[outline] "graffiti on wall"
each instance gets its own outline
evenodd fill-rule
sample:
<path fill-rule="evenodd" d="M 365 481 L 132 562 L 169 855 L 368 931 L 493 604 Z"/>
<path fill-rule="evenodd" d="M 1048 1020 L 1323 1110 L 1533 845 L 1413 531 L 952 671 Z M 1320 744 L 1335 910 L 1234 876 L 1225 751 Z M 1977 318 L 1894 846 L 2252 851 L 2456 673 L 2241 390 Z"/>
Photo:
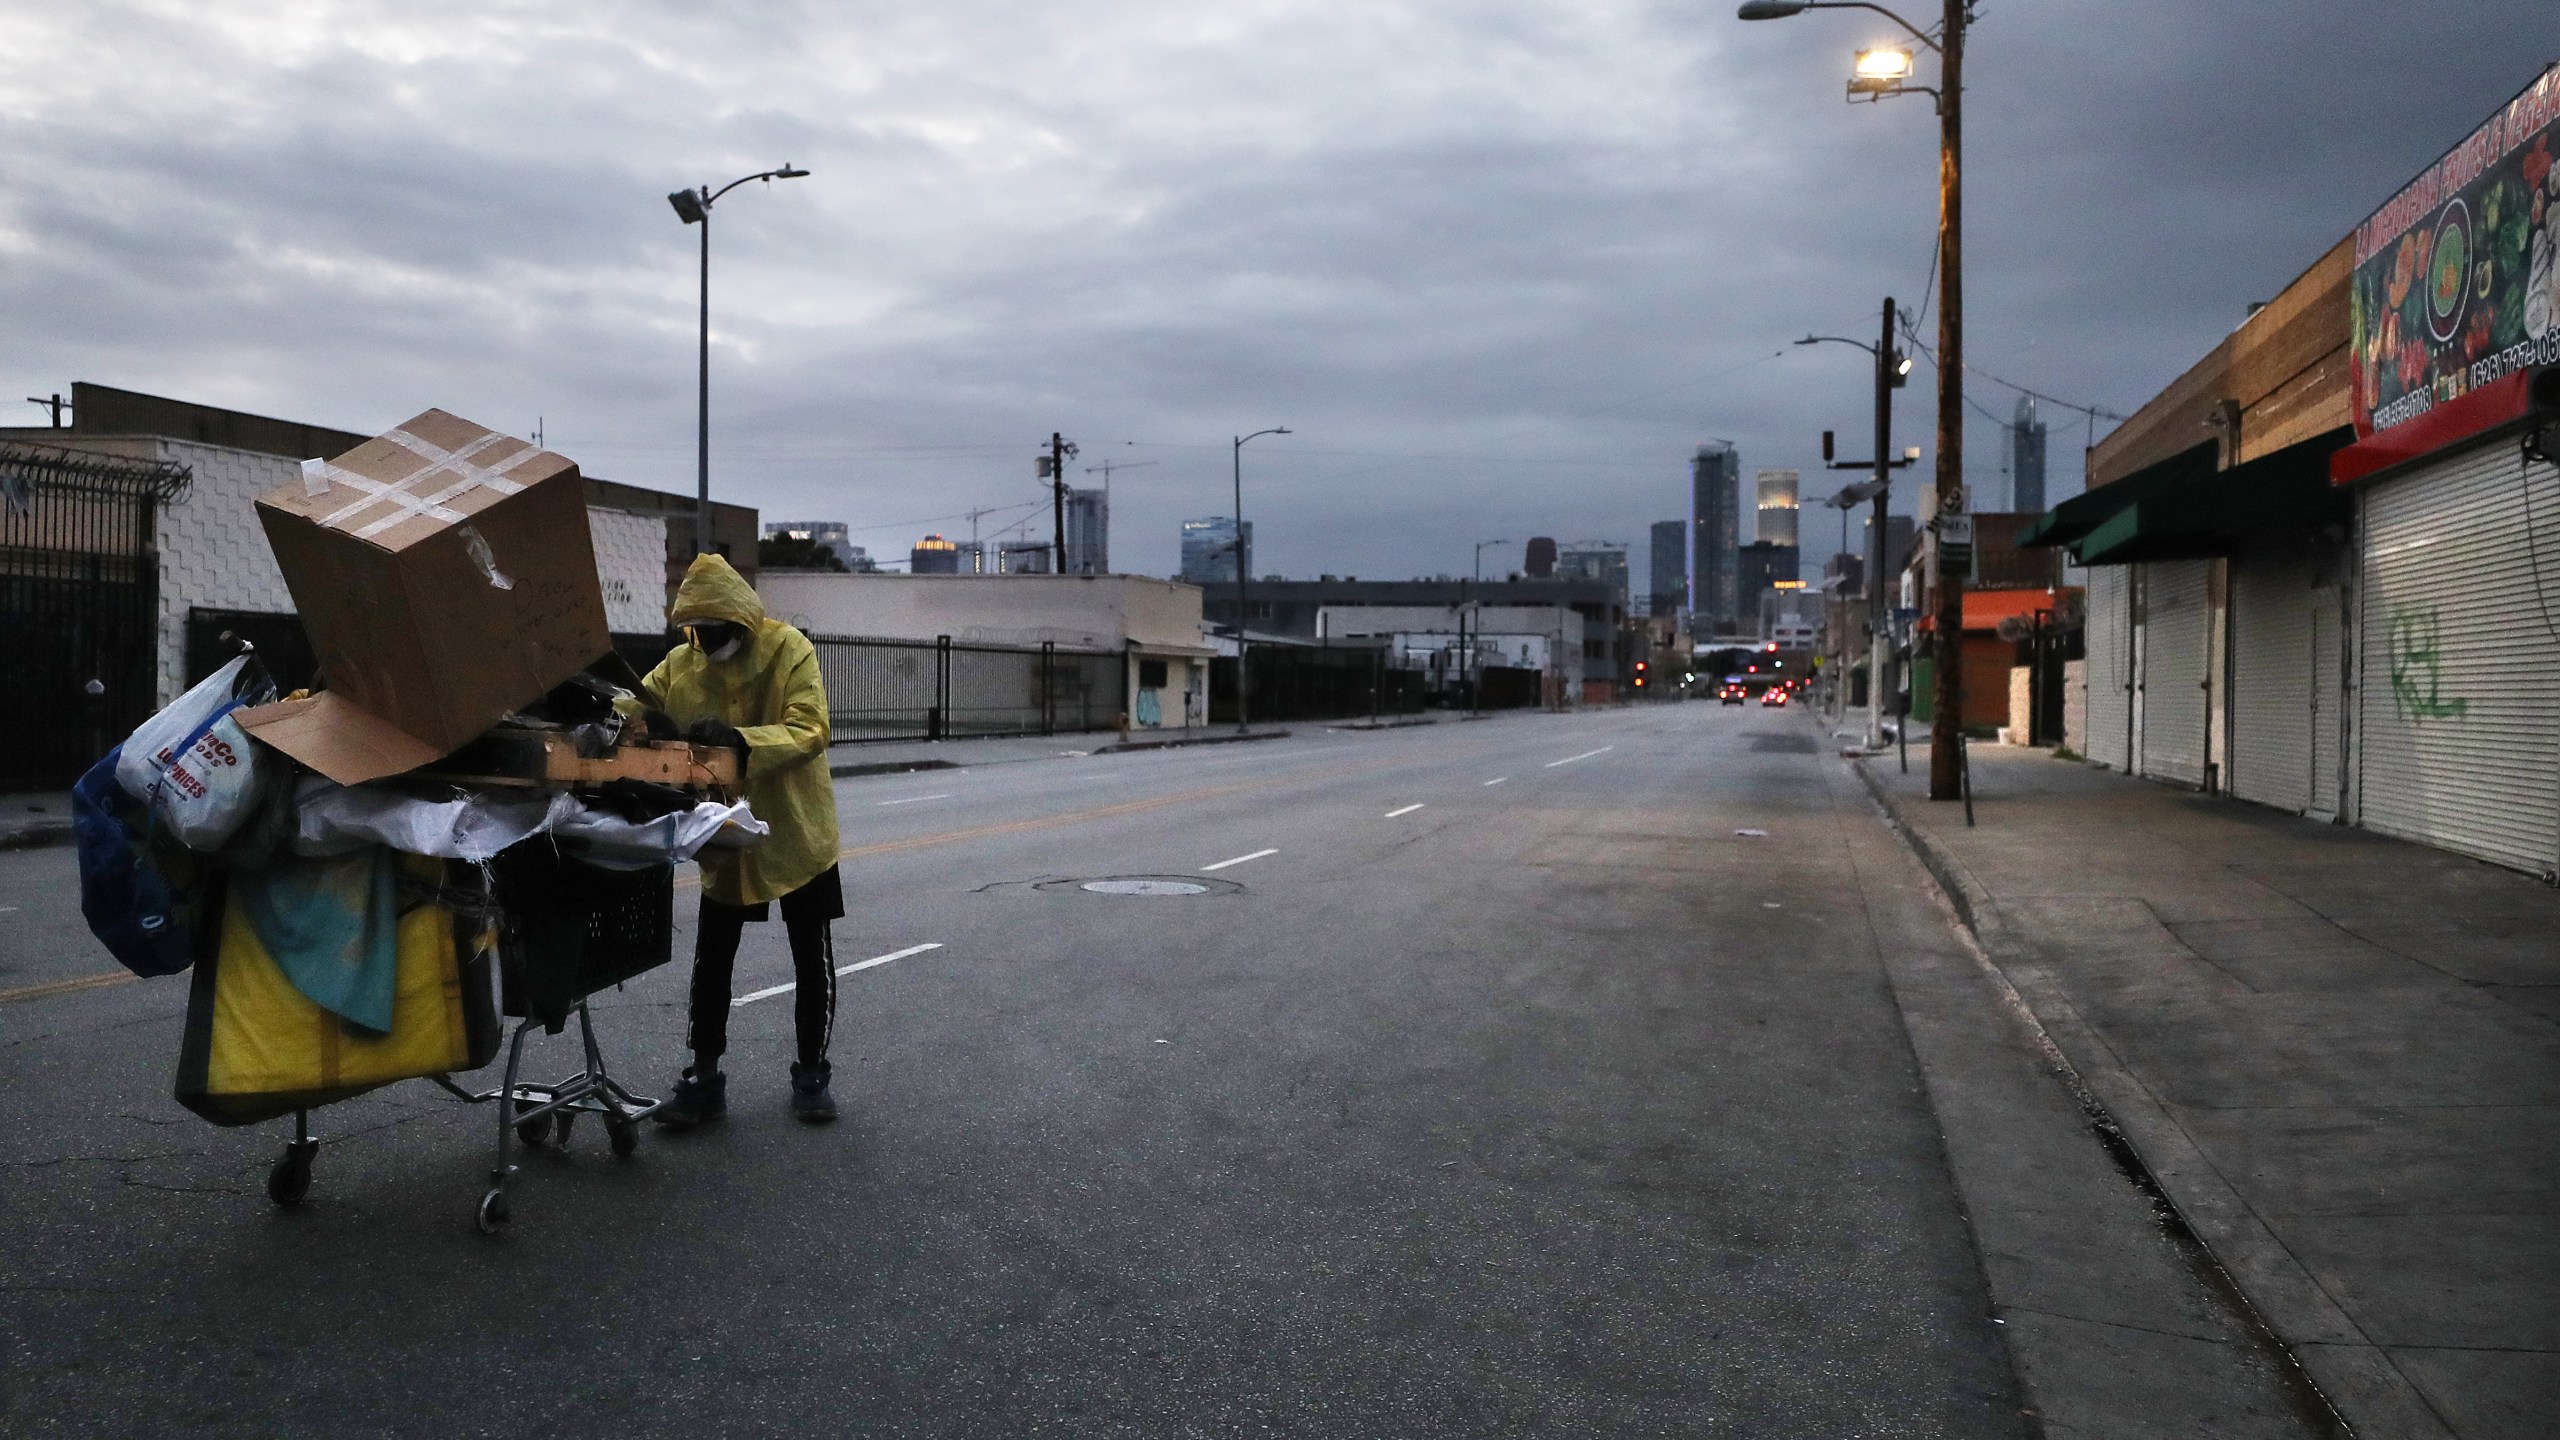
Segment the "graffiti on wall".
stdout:
<path fill-rule="evenodd" d="M 2459 718 L 2467 712 L 2467 699 L 2445 697 L 2442 693 L 2439 611 L 2430 605 L 2396 608 L 2389 617 L 2388 636 L 2390 681 L 2397 711 L 2403 720 L 2415 722 L 2430 719 Z"/>

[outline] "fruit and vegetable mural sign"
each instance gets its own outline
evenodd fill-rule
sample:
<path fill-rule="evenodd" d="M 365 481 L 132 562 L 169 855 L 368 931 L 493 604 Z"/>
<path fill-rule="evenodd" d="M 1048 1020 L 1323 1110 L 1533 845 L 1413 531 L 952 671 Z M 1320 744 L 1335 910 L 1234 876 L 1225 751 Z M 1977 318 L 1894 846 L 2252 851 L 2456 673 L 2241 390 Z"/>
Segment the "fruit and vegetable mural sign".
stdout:
<path fill-rule="evenodd" d="M 2516 370 L 2560 361 L 2560 65 L 2555 65 L 2357 228 L 2351 299 L 2354 418 L 2360 437 L 2390 429 Z"/>

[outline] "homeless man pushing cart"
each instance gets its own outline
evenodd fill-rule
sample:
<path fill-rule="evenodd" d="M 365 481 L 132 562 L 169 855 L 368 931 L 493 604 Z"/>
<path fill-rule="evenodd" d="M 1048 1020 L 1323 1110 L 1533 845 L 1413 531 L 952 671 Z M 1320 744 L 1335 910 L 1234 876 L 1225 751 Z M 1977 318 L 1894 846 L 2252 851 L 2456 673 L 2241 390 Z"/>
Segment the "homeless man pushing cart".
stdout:
<path fill-rule="evenodd" d="M 688 1037 L 693 1060 L 654 1119 L 682 1128 L 725 1115 L 724 1054 L 734 965 L 745 922 L 764 920 L 778 901 L 794 968 L 797 1059 L 791 1066 L 791 1112 L 807 1121 L 833 1119 L 828 1053 L 836 1002 L 831 922 L 844 914 L 838 859 L 837 816 L 827 754 L 830 719 L 814 646 L 799 630 L 767 615 L 754 591 L 721 555 L 697 555 L 678 590 L 669 621 L 687 637 L 645 679 L 642 699 L 652 731 L 734 749 L 740 754 L 743 797 L 772 833 L 752 850 L 705 850 Z"/>

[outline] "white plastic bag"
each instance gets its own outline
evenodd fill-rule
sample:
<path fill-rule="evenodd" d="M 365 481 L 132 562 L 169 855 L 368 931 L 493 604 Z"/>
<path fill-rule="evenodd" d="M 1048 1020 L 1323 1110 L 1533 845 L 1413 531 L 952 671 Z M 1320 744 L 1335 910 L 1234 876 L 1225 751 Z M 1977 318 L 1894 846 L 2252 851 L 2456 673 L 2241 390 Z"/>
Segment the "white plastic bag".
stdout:
<path fill-rule="evenodd" d="M 221 668 L 138 728 L 124 744 L 116 772 L 119 785 L 149 808 L 155 819 L 188 848 L 200 851 L 215 850 L 231 838 L 259 801 L 264 770 L 276 762 L 248 739 L 231 715 L 243 701 L 234 694 L 249 657 L 244 655 Z"/>
<path fill-rule="evenodd" d="M 428 800 L 370 786 L 342 787 L 319 776 L 305 778 L 297 793 L 295 852 L 305 856 L 330 856 L 377 843 L 407 853 L 479 862 L 524 839 L 545 831 L 579 808 L 573 796 L 526 791 L 514 796 L 463 790 L 446 799 Z"/>
<path fill-rule="evenodd" d="M 745 801 L 728 804 L 705 801 L 688 810 L 677 811 L 643 822 L 633 822 L 604 810 L 582 805 L 573 813 L 559 818 L 549 832 L 581 860 L 605 869 L 636 870 L 693 859 L 705 847 L 716 843 L 732 848 L 749 848 L 769 833 L 769 826 L 754 816 Z"/>

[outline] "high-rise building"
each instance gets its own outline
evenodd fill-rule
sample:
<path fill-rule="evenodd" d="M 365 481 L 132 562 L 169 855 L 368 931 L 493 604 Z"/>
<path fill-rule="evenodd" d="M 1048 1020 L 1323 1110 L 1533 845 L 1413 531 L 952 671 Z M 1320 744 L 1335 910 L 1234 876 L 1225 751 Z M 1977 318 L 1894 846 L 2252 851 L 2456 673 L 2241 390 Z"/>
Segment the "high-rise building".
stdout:
<path fill-rule="evenodd" d="M 1523 569 L 1526 576 L 1533 579 L 1546 579 L 1554 576 L 1558 546 L 1552 537 L 1536 536 L 1526 541 Z"/>
<path fill-rule="evenodd" d="M 1680 520 L 1655 521 L 1650 532 L 1649 613 L 1656 617 L 1668 617 L 1686 608 L 1687 584 L 1687 523 Z"/>
<path fill-rule="evenodd" d="M 1799 543 L 1799 472 L 1791 469 L 1774 469 L 1756 472 L 1756 513 L 1755 542 L 1795 548 Z"/>
<path fill-rule="evenodd" d="M 1003 539 L 996 546 L 994 572 L 1008 574 L 1045 574 L 1053 572 L 1054 542 L 1029 538 Z"/>
<path fill-rule="evenodd" d="M 1792 587 L 1799 579 L 1799 553 L 1797 547 L 1761 540 L 1739 548 L 1737 555 L 1737 596 L 1741 610 L 1737 618 L 1745 629 L 1756 629 L 1762 612 L 1762 597 L 1784 584 Z"/>
<path fill-rule="evenodd" d="M 1240 545 L 1235 521 L 1232 517 L 1216 516 L 1181 522 L 1181 580 L 1195 584 L 1235 583 L 1239 550 L 1249 576 L 1253 542 L 1253 522 L 1243 522 Z"/>
<path fill-rule="evenodd" d="M 1699 447 L 1692 460 L 1691 540 L 1688 570 L 1690 589 L 1688 608 L 1695 614 L 1694 629 L 1703 636 L 1731 629 L 1737 616 L 1738 456 L 1732 445 L 1719 443 Z"/>
<path fill-rule="evenodd" d="M 1065 497 L 1065 573 L 1098 575 L 1110 573 L 1108 555 L 1108 502 L 1105 490 L 1070 488 Z"/>
<path fill-rule="evenodd" d="M 762 534 L 766 539 L 791 538 L 809 542 L 830 552 L 849 571 L 863 574 L 877 569 L 864 547 L 850 543 L 850 528 L 842 521 L 773 521 L 762 524 Z"/>
<path fill-rule="evenodd" d="M 928 534 L 911 549 L 909 570 L 911 574 L 960 574 L 960 557 L 958 545 L 938 534 Z"/>
<path fill-rule="evenodd" d="M 1555 573 L 1562 578 L 1598 581 L 1608 586 L 1614 594 L 1625 596 L 1629 587 L 1629 570 L 1627 548 L 1623 543 L 1604 541 L 1585 541 L 1560 548 Z"/>
<path fill-rule="evenodd" d="M 2013 488 L 2011 510 L 2040 514 L 2047 508 L 2046 467 L 2048 428 L 2039 415 L 2033 397 L 2021 395 L 2017 403 L 2010 432 L 2012 484 Z"/>

